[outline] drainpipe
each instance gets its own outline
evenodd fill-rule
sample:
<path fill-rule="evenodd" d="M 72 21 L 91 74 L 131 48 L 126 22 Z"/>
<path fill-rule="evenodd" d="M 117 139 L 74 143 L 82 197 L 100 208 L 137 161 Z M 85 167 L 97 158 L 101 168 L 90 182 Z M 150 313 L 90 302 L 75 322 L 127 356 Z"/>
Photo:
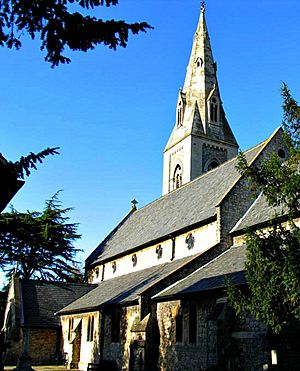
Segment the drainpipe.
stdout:
<path fill-rule="evenodd" d="M 172 252 L 171 261 L 175 259 L 175 248 L 176 246 L 175 237 L 170 236 L 172 241 Z"/>

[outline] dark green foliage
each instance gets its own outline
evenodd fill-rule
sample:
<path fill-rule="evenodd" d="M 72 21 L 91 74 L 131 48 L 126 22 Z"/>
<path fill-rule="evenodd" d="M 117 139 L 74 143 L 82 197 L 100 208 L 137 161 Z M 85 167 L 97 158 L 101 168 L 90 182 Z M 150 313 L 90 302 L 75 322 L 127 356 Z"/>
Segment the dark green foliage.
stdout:
<path fill-rule="evenodd" d="M 10 275 L 16 268 L 19 272 L 21 277 L 27 279 L 34 278 L 67 280 L 76 278 L 78 270 L 74 266 L 76 263 L 75 256 L 78 251 L 72 243 L 81 237 L 77 232 L 77 223 L 68 223 L 69 218 L 65 215 L 72 209 L 68 208 L 63 209 L 56 193 L 51 199 L 46 202 L 45 209 L 41 212 L 29 212 L 21 213 L 13 209 L 10 213 L 4 213 L 0 214 L 0 266 Z"/>
<path fill-rule="evenodd" d="M 247 252 L 246 275 L 249 286 L 249 291 L 246 295 L 228 282 L 228 294 L 231 303 L 238 314 L 247 312 L 266 323 L 276 333 L 281 332 L 285 326 L 300 318 L 300 230 L 294 221 L 299 217 L 300 183 L 299 163 L 300 157 L 299 133 L 300 125 L 300 108 L 291 95 L 285 84 L 282 89 L 284 117 L 283 125 L 284 133 L 284 141 L 290 155 L 282 165 L 282 161 L 276 153 L 257 167 L 248 165 L 244 156 L 240 155 L 239 168 L 240 172 L 247 178 L 255 189 L 261 191 L 270 206 L 276 209 L 277 215 L 270 223 L 268 231 L 250 231 L 247 235 Z"/>
<path fill-rule="evenodd" d="M 15 162 L 16 163 L 9 162 L 8 164 L 12 172 L 15 173 L 18 178 L 24 179 L 24 175 L 29 176 L 31 172 L 31 169 L 37 169 L 36 164 L 38 163 L 42 163 L 44 158 L 50 155 L 52 155 L 59 154 L 58 149 L 59 151 L 59 147 L 54 147 L 56 148 L 48 148 L 36 154 L 31 152 L 30 154 L 25 157 L 22 156 L 19 161 Z"/>
<path fill-rule="evenodd" d="M 126 47 L 130 30 L 134 35 L 141 31 L 144 32 L 152 27 L 145 22 L 137 23 L 127 23 L 122 20 L 104 20 L 84 14 L 89 9 L 93 9 L 102 6 L 114 6 L 118 4 L 118 0 L 42 0 L 38 1 L 32 0 L 2 0 L 0 3 L 0 45 L 10 47 L 21 48 L 21 43 L 20 38 L 26 32 L 33 40 L 38 34 L 41 41 L 41 50 L 46 49 L 46 55 L 45 60 L 56 66 L 62 63 L 68 63 L 72 60 L 62 54 L 66 46 L 73 51 L 87 51 L 95 48 L 95 46 L 102 43 L 110 48 L 114 49 L 118 46 Z M 75 6 L 79 11 L 71 12 L 70 7 L 74 10 Z"/>
<path fill-rule="evenodd" d="M 24 179 L 24 175 L 29 176 L 31 172 L 31 169 L 37 169 L 36 164 L 38 163 L 42 163 L 46 156 L 58 154 L 59 146 L 54 148 L 48 148 L 36 154 L 31 152 L 28 156 L 22 156 L 19 161 L 15 162 L 7 161 L 2 158 L 4 162 L 1 167 L 1 178 L 9 180 Z"/>

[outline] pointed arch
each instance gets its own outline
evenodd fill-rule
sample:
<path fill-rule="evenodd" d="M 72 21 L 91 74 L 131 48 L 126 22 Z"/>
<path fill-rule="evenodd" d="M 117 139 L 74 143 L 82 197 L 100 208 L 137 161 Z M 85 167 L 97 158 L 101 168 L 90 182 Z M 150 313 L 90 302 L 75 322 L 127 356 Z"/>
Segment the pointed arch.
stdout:
<path fill-rule="evenodd" d="M 215 158 L 211 158 L 213 159 L 209 159 L 206 163 L 204 167 L 204 172 L 207 172 L 219 166 L 220 164 L 220 162 Z"/>
<path fill-rule="evenodd" d="M 184 113 L 185 109 L 186 101 L 186 96 L 184 92 L 180 89 L 177 104 L 177 111 L 176 124 L 177 128 L 182 126 L 183 124 Z"/>
<path fill-rule="evenodd" d="M 219 100 L 217 96 L 213 95 L 209 101 L 209 110 L 210 122 L 214 123 L 218 123 L 219 121 L 219 108 L 220 104 Z"/>
<path fill-rule="evenodd" d="M 182 166 L 178 163 L 175 167 L 173 174 L 173 188 L 174 190 L 182 186 Z"/>

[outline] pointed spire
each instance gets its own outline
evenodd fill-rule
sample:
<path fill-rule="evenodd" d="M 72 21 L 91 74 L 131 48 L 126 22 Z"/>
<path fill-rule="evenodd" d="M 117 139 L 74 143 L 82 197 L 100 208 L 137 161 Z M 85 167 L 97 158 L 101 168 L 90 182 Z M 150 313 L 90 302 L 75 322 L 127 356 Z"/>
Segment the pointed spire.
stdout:
<path fill-rule="evenodd" d="M 205 18 L 205 2 L 202 0 L 200 15 L 193 42 L 191 54 L 183 88 L 179 91 L 176 110 L 176 123 L 164 151 L 164 158 L 163 193 L 166 194 L 174 189 L 174 174 L 179 165 L 181 169 L 182 184 L 186 183 L 205 172 L 209 167 L 210 163 L 216 163 L 215 158 L 221 163 L 236 155 L 238 146 L 225 116 L 220 95 L 216 72 L 216 64 L 214 60 Z"/>
<path fill-rule="evenodd" d="M 205 11 L 205 1 L 202 1 L 201 4 L 201 13 L 203 13 L 204 15 Z"/>

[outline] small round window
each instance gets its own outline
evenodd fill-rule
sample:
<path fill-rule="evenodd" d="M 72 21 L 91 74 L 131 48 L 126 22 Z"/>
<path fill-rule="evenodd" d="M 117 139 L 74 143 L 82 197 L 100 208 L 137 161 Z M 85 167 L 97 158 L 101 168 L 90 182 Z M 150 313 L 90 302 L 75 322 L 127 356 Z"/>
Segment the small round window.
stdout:
<path fill-rule="evenodd" d="M 283 149 L 279 149 L 278 152 L 278 156 L 282 159 L 284 159 L 286 156 L 286 154 L 284 150 Z"/>

